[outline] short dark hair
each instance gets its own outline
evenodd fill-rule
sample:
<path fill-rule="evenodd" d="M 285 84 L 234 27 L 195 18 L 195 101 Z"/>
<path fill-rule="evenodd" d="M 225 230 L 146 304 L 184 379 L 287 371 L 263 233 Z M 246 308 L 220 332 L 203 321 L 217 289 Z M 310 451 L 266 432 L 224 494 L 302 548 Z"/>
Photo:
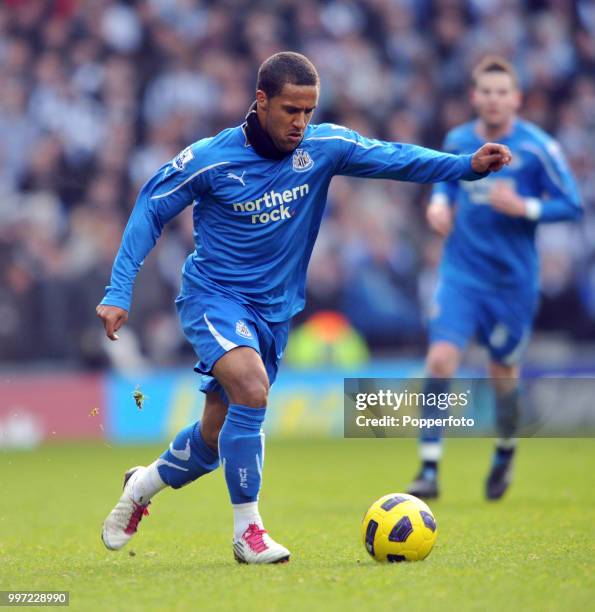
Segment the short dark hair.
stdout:
<path fill-rule="evenodd" d="M 509 75 L 515 87 L 518 88 L 519 84 L 518 74 L 510 62 L 503 58 L 495 55 L 488 55 L 481 60 L 475 67 L 472 72 L 472 85 L 476 87 L 479 76 L 486 73 L 492 73 L 497 72 L 504 73 Z"/>
<path fill-rule="evenodd" d="M 319 77 L 316 68 L 308 58 L 301 54 L 293 52 L 280 52 L 273 55 L 263 62 L 259 69 L 257 80 L 257 89 L 264 91 L 268 97 L 273 97 L 280 94 L 283 88 L 286 83 L 301 86 L 315 86 L 319 84 Z"/>

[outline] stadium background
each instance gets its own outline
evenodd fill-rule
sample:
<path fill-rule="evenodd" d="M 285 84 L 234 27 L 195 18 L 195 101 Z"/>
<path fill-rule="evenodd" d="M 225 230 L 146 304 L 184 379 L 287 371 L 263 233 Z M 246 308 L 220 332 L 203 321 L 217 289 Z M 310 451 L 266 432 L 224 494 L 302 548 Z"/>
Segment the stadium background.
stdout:
<path fill-rule="evenodd" d="M 193 418 L 201 404 L 191 366 L 195 358 L 180 331 L 174 307 L 182 262 L 193 246 L 189 209 L 169 226 L 138 277 L 129 324 L 118 343 L 107 342 L 94 310 L 102 295 L 122 231 L 140 186 L 158 166 L 195 140 L 241 122 L 252 98 L 259 63 L 281 48 L 305 52 L 319 68 L 322 82 L 321 98 L 314 122 L 331 121 L 351 126 L 367 136 L 439 147 L 446 130 L 472 116 L 467 97 L 469 69 L 487 52 L 497 52 L 511 59 L 519 72 L 525 94 L 523 114 L 559 139 L 578 179 L 587 214 L 581 224 L 541 227 L 543 296 L 536 332 L 528 354 L 527 372 L 592 372 L 595 337 L 595 263 L 595 10 L 592 3 L 564 1 L 399 0 L 270 2 L 167 0 L 118 1 L 110 0 L 5 0 L 0 8 L 0 285 L 0 446 L 32 446 L 45 439 L 97 437 L 120 441 L 162 439 Z M 311 322 L 294 337 L 274 397 L 269 426 L 272 431 L 340 433 L 341 382 L 344 374 L 420 375 L 425 341 L 424 326 L 442 243 L 423 222 L 428 189 L 417 185 L 336 178 L 309 272 L 307 309 L 295 323 Z M 148 397 L 143 413 L 135 408 L 131 394 L 138 385 Z M 479 371 L 482 355 L 472 350 L 467 372 Z"/>
<path fill-rule="evenodd" d="M 486 52 L 502 53 L 518 67 L 527 96 L 523 114 L 554 134 L 563 145 L 579 181 L 587 213 L 581 225 L 542 228 L 544 300 L 525 369 L 526 375 L 593 373 L 595 334 L 595 6 L 592 2 L 485 0 L 254 1 L 144 0 L 2 0 L 0 14 L 0 589 L 69 589 L 74 610 L 238 610 L 290 610 L 358 610 L 396 608 L 415 610 L 503 610 L 513 603 L 524 610 L 588 609 L 593 603 L 593 439 L 523 439 L 518 455 L 514 486 L 502 504 L 491 505 L 481 499 L 493 441 L 449 439 L 440 477 L 444 495 L 432 505 L 440 531 L 435 551 L 423 564 L 377 566 L 359 542 L 359 524 L 365 508 L 383 493 L 404 488 L 417 467 L 416 440 L 342 440 L 342 380 L 345 375 L 422 375 L 424 323 L 441 247 L 422 219 L 428 191 L 415 185 L 336 179 L 309 275 L 309 305 L 298 324 L 317 316 L 298 332 L 272 394 L 268 419 L 267 464 L 260 504 L 269 530 L 293 551 L 292 563 L 282 567 L 236 567 L 230 553 L 231 510 L 220 471 L 181 491 L 159 495 L 132 546 L 119 555 L 106 552 L 98 537 L 101 524 L 118 495 L 123 470 L 153 460 L 173 433 L 200 414 L 201 400 L 191 366 L 195 359 L 181 335 L 173 306 L 182 261 L 192 246 L 188 213 L 171 223 L 138 277 L 130 323 L 116 344 L 106 340 L 94 311 L 108 278 L 123 227 L 140 185 L 156 167 L 194 140 L 240 122 L 252 99 L 257 65 L 281 48 L 302 51 L 314 60 L 322 77 L 321 103 L 314 120 L 344 123 L 368 135 L 439 147 L 446 129 L 470 116 L 466 93 L 468 69 Z M 580 394 L 593 424 L 592 393 L 585 387 L 561 395 L 558 412 L 565 418 Z M 479 373 L 483 356 L 473 350 L 464 373 Z M 137 386 L 147 397 L 140 410 L 131 397 Z"/>

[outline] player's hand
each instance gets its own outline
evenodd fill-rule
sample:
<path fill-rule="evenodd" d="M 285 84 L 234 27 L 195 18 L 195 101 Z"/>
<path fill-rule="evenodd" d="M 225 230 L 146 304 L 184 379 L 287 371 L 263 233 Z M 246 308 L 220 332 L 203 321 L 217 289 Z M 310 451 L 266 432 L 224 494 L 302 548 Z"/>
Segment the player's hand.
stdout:
<path fill-rule="evenodd" d="M 120 307 L 99 304 L 96 309 L 97 316 L 102 319 L 107 337 L 113 341 L 119 340 L 116 332 L 128 321 L 128 312 Z"/>
<path fill-rule="evenodd" d="M 490 192 L 489 200 L 492 207 L 499 212 L 514 217 L 522 217 L 526 216 L 526 205 L 524 199 L 520 196 L 507 184 L 501 181 L 497 181 L 494 185 Z"/>
<path fill-rule="evenodd" d="M 433 231 L 444 237 L 445 237 L 451 232 L 453 213 L 451 208 L 447 202 L 435 202 L 430 202 L 426 212 L 426 218 L 429 225 Z"/>
<path fill-rule="evenodd" d="M 508 147 L 504 145 L 492 143 L 486 143 L 479 149 L 475 153 L 472 158 L 471 164 L 472 168 L 476 173 L 495 172 L 500 170 L 511 162 L 512 156 Z"/>

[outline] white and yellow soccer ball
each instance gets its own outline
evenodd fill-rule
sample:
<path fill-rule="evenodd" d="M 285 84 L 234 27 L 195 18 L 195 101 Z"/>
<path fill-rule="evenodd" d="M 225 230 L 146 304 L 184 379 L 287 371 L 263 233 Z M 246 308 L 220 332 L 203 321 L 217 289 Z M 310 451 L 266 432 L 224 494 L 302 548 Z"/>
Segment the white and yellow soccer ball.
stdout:
<path fill-rule="evenodd" d="M 435 518 L 429 507 L 421 500 L 414 496 L 402 493 L 394 493 L 383 496 L 373 503 L 365 514 L 361 528 L 362 540 L 367 551 L 376 561 L 385 562 L 416 561 L 425 559 L 431 551 L 437 538 L 437 527 Z"/>

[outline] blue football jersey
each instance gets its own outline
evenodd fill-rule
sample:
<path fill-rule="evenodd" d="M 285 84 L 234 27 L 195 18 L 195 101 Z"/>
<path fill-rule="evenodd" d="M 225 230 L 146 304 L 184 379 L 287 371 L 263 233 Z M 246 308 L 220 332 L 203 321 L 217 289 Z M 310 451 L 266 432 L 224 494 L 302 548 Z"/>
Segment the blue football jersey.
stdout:
<path fill-rule="evenodd" d="M 532 123 L 517 118 L 510 133 L 498 141 L 510 148 L 513 158 L 511 164 L 498 173 L 472 183 L 457 181 L 442 182 L 434 186 L 434 194 L 446 199 L 456 210 L 453 229 L 446 242 L 440 269 L 441 277 L 480 288 L 537 290 L 539 270 L 535 241 L 536 228 L 539 222 L 551 222 L 577 219 L 582 215 L 582 209 L 576 184 L 557 142 Z M 523 197 L 538 200 L 539 216 L 533 220 L 505 215 L 493 209 L 489 202 L 490 191 L 496 181 L 504 181 Z M 478 121 L 471 121 L 455 128 L 447 134 L 444 147 L 446 151 L 459 154 L 474 151 L 486 142 L 477 132 Z"/>
<path fill-rule="evenodd" d="M 322 218 L 330 182 L 334 174 L 425 183 L 440 181 L 475 180 L 483 177 L 471 169 L 471 155 L 451 155 L 408 144 L 391 143 L 365 138 L 353 131 L 333 124 L 309 125 L 300 146 L 280 161 L 259 156 L 248 141 L 242 126 L 224 130 L 215 137 L 203 139 L 186 148 L 170 162 L 163 165 L 142 188 L 125 230 L 113 268 L 111 280 L 102 303 L 129 309 L 134 279 L 144 259 L 156 242 L 165 224 L 187 206 L 193 205 L 195 250 L 187 259 L 183 268 L 182 296 L 202 291 L 215 292 L 256 308 L 262 317 L 271 322 L 286 321 L 303 308 L 307 267 Z"/>

